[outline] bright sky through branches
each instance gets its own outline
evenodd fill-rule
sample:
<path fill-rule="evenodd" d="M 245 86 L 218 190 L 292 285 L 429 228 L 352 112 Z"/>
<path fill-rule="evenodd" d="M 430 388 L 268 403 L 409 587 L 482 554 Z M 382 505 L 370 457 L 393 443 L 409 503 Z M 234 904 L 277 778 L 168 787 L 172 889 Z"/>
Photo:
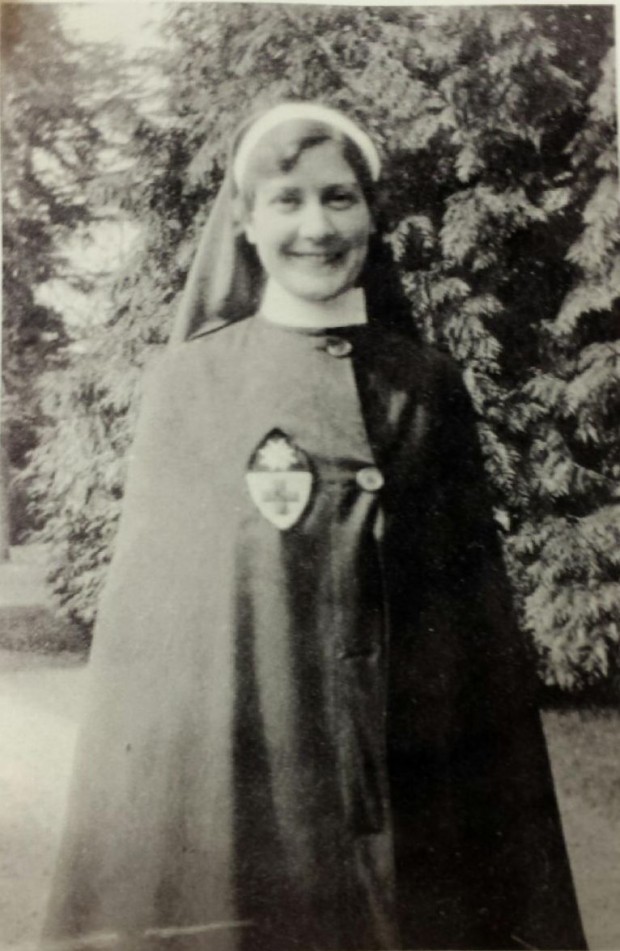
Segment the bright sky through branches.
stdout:
<path fill-rule="evenodd" d="M 37 289 L 37 299 L 40 303 L 57 308 L 73 331 L 79 326 L 86 328 L 107 316 L 110 297 L 106 276 L 111 279 L 115 271 L 126 262 L 140 233 L 137 223 L 121 213 L 116 213 L 110 208 L 110 218 L 91 225 L 87 232 L 77 231 L 64 245 L 62 250 L 76 272 L 87 279 L 99 274 L 97 290 L 86 294 L 75 291 L 65 279 L 59 279 L 48 282 Z M 70 41 L 77 44 L 116 44 L 130 63 L 150 47 L 161 45 L 162 41 L 158 34 L 158 26 L 171 4 L 142 2 L 83 2 L 57 4 L 64 32 Z M 144 64 L 139 67 L 145 98 L 149 90 L 150 75 Z M 113 166 L 119 161 L 116 152 L 112 147 L 109 159 Z M 161 79 L 156 88 L 157 95 L 161 95 Z M 93 70 L 97 69 L 96 58 L 93 62 Z"/>
<path fill-rule="evenodd" d="M 63 23 L 68 36 L 72 40 L 88 42 L 116 43 L 126 48 L 128 53 L 158 42 L 157 24 L 164 14 L 168 5 L 159 3 L 133 2 L 79 2 L 61 5 Z"/>

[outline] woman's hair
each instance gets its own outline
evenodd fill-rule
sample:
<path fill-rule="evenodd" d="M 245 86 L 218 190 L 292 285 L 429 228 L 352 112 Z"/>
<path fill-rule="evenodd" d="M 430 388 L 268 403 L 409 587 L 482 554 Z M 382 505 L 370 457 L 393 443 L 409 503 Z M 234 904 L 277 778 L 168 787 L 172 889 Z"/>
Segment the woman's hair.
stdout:
<path fill-rule="evenodd" d="M 357 144 L 340 130 L 325 122 L 304 118 L 285 121 L 263 135 L 252 151 L 245 166 L 239 192 L 245 211 L 252 208 L 256 186 L 261 179 L 276 176 L 293 170 L 304 152 L 314 147 L 327 143 L 335 143 L 340 147 L 343 157 L 354 172 L 367 202 L 372 212 L 375 199 L 375 188 L 367 162 Z"/>

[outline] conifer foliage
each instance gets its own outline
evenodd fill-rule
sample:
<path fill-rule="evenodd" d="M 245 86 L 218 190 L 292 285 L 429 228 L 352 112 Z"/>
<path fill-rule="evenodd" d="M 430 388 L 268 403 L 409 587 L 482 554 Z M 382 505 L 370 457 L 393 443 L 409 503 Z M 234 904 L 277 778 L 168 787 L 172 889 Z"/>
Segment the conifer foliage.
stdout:
<path fill-rule="evenodd" d="M 36 382 L 43 369 L 62 364 L 68 337 L 62 314 L 37 301 L 37 287 L 58 276 L 67 276 L 67 263 L 61 251 L 61 240 L 89 217 L 79 179 L 90 170 L 100 137 L 87 110 L 80 105 L 85 76 L 52 8 L 23 5 L 2 5 L 2 151 L 3 197 L 3 445 L 14 471 L 23 469 L 28 453 L 37 443 L 42 413 Z M 14 536 L 19 534 L 23 496 L 15 489 L 12 494 Z"/>
<path fill-rule="evenodd" d="M 610 7 L 333 7 L 285 5 L 189 4 L 172 7 L 161 30 L 166 42 L 148 68 L 166 92 L 157 109 L 138 117 L 125 150 L 134 170 L 117 183 L 117 197 L 127 215 L 142 225 L 141 237 L 113 289 L 114 311 L 102 334 L 91 340 L 88 358 L 63 373 L 64 386 L 48 381 L 50 427 L 31 464 L 36 504 L 56 553 L 55 586 L 68 612 L 89 629 L 119 510 L 125 454 L 134 415 L 134 384 L 145 361 L 164 343 L 201 224 L 221 181 L 230 133 L 249 109 L 288 98 L 316 98 L 346 110 L 369 127 L 384 153 L 387 185 L 379 213 L 411 303 L 412 319 L 423 339 L 450 352 L 463 369 L 476 408 L 497 513 L 522 620 L 535 645 L 544 683 L 572 691 L 615 681 L 620 654 L 619 384 L 618 305 L 620 290 L 612 20 Z M 71 479 L 55 475 L 71 452 Z"/>

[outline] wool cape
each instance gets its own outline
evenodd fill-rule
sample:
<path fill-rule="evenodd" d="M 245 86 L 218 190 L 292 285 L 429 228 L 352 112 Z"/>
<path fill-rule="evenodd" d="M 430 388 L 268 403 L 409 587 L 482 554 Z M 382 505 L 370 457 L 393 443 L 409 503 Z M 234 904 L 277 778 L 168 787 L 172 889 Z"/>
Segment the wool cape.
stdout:
<path fill-rule="evenodd" d="M 228 173 L 203 231 L 167 351 L 149 376 L 133 448 L 121 525 L 95 631 L 83 727 L 79 736 L 66 825 L 45 928 L 45 948 L 139 951 L 395 951 L 399 949 L 585 948 L 533 686 L 533 671 L 516 629 L 469 398 L 452 363 L 398 328 L 411 323 L 375 234 L 361 279 L 369 310 L 368 325 L 313 332 L 286 328 L 249 314 L 260 299 L 260 269 L 235 217 L 235 184 Z M 251 122 L 233 142 L 230 168 L 237 148 Z"/>
<path fill-rule="evenodd" d="M 149 378 L 133 449 L 123 517 L 93 645 L 85 722 L 78 742 L 71 799 L 46 929 L 49 947 L 226 951 L 313 951 L 424 948 L 585 948 L 534 692 L 532 670 L 515 626 L 470 403 L 459 374 L 447 358 L 376 322 L 331 332 L 292 331 L 253 316 L 168 350 Z M 301 451 L 312 480 L 310 499 L 296 522 L 283 531 L 261 512 L 248 489 L 247 474 L 264 439 L 284 440 Z"/>

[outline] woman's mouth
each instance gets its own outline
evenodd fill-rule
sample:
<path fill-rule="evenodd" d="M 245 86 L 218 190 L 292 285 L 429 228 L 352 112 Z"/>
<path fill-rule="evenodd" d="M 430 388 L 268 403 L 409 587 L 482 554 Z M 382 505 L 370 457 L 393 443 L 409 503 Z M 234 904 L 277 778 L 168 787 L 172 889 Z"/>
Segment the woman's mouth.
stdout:
<path fill-rule="evenodd" d="M 346 254 L 346 249 L 341 249 L 337 251 L 291 252 L 287 253 L 290 258 L 311 264 L 315 264 L 318 266 L 331 266 L 340 264 L 343 261 Z"/>

